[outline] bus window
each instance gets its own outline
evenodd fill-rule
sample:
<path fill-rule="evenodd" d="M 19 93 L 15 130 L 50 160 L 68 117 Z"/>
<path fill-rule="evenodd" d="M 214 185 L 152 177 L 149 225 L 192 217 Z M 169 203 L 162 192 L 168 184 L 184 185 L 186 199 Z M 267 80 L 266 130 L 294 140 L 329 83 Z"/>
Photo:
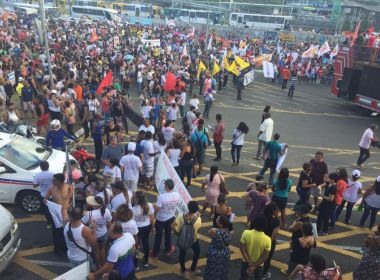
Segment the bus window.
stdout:
<path fill-rule="evenodd" d="M 127 5 L 126 7 L 127 11 L 130 11 L 135 12 L 136 8 L 134 5 Z"/>
<path fill-rule="evenodd" d="M 251 22 L 252 20 L 252 16 L 248 15 L 244 15 L 244 22 Z"/>
<path fill-rule="evenodd" d="M 243 16 L 241 16 L 239 15 L 237 19 L 237 20 L 238 23 L 242 23 L 243 21 Z"/>
<path fill-rule="evenodd" d="M 136 7 L 135 12 L 136 17 L 139 17 L 140 15 L 140 8 L 138 7 Z"/>
<path fill-rule="evenodd" d="M 276 19 L 276 23 L 279 24 L 284 24 L 284 20 L 286 19 L 278 17 Z"/>
<path fill-rule="evenodd" d="M 253 16 L 252 19 L 253 22 L 260 22 L 260 16 Z"/>
<path fill-rule="evenodd" d="M 231 20 L 234 21 L 238 20 L 237 19 L 237 15 L 236 14 L 232 14 L 231 16 Z"/>
<path fill-rule="evenodd" d="M 263 23 L 267 23 L 268 21 L 268 17 L 266 16 L 260 16 L 260 22 Z"/>
<path fill-rule="evenodd" d="M 104 14 L 106 18 L 108 21 L 112 21 L 112 18 L 110 13 L 106 11 L 104 11 Z"/>
<path fill-rule="evenodd" d="M 268 23 L 276 23 L 276 18 L 274 17 L 268 17 Z"/>
<path fill-rule="evenodd" d="M 182 11 L 181 12 L 181 16 L 188 17 L 189 17 L 189 11 L 184 10 Z M 195 14 L 194 12 L 194 16 L 195 18 Z"/>

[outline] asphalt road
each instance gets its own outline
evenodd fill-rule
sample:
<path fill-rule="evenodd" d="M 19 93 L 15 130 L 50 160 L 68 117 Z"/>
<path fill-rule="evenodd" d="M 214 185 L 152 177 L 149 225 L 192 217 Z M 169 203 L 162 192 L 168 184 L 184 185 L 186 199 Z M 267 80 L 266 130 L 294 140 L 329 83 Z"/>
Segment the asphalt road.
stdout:
<path fill-rule="evenodd" d="M 245 88 L 242 101 L 236 100 L 236 92 L 232 87 L 216 95 L 216 101 L 207 124 L 212 124 L 216 113 L 221 113 L 226 124 L 226 139 L 223 145 L 223 160 L 218 164 L 226 179 L 226 184 L 230 191 L 229 203 L 236 215 L 233 242 L 231 246 L 230 279 L 237 279 L 240 268 L 239 240 L 245 225 L 247 211 L 240 197 L 245 192 L 247 184 L 254 179 L 263 163 L 253 159 L 257 148 L 256 137 L 261 118 L 261 112 L 265 105 L 272 105 L 272 117 L 274 121 L 274 131 L 281 134 L 281 141 L 289 144 L 289 150 L 284 165 L 290 169 L 292 181 L 296 183 L 303 163 L 310 160 L 318 149 L 323 151 L 330 171 L 338 167 L 345 167 L 350 173 L 353 169 L 358 155 L 358 142 L 363 132 L 371 123 L 379 123 L 378 117 L 372 117 L 369 113 L 330 95 L 329 87 L 322 85 L 298 84 L 293 100 L 287 99 L 287 92 L 281 90 L 280 86 L 264 79 L 261 73 L 257 73 L 253 84 Z M 26 215 L 14 206 L 7 206 L 17 218 L 22 231 L 22 242 L 21 249 L 11 266 L 0 275 L 1 279 L 15 279 L 19 280 L 50 279 L 68 270 L 69 266 L 66 258 L 58 258 L 52 253 L 51 240 L 51 233 L 41 215 Z M 342 269 L 345 279 L 352 279 L 352 272 L 361 257 L 360 250 L 368 230 L 357 227 L 360 213 L 354 212 L 351 226 L 338 222 L 335 230 L 328 235 L 318 238 L 318 248 L 312 251 L 322 254 L 330 265 L 335 261 Z M 181 275 L 179 271 L 178 252 L 169 258 L 161 257 L 158 261 L 151 260 L 152 267 L 137 273 L 138 279 L 203 279 L 199 276 Z M 280 231 L 270 271 L 273 279 L 285 279 L 279 270 L 286 267 L 289 255 L 289 232 Z M 240 167 L 231 167 L 230 146 L 232 131 L 240 121 L 245 121 L 251 130 L 246 137 L 246 143 L 243 148 Z M 362 184 L 366 187 L 380 174 L 379 151 L 372 149 L 370 158 L 362 172 Z M 212 221 L 205 218 L 200 232 L 201 252 L 199 266 L 202 270 L 206 262 L 209 240 L 207 233 Z M 197 177 L 189 189 L 193 198 L 201 202 L 205 196 L 200 190 L 201 177 Z M 291 223 L 294 217 L 291 207 L 297 198 L 293 187 L 290 195 L 287 224 Z M 212 146 L 207 151 L 207 168 L 215 163 L 210 159 L 216 157 Z M 149 195 L 150 201 L 154 202 L 156 194 L 152 192 Z M 187 257 L 190 261 L 191 253 Z M 88 143 L 90 149 L 92 143 Z"/>

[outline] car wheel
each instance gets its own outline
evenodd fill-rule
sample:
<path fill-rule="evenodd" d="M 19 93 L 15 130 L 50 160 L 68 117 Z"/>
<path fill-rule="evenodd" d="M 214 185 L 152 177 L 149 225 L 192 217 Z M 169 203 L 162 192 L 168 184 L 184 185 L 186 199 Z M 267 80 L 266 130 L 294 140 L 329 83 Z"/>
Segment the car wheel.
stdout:
<path fill-rule="evenodd" d="M 31 214 L 33 214 L 38 213 L 41 207 L 41 203 L 40 196 L 38 192 L 30 191 L 24 191 L 18 195 L 18 204 L 21 209 L 25 212 Z"/>
<path fill-rule="evenodd" d="M 92 158 L 84 160 L 82 164 L 81 163 L 81 168 L 84 173 L 89 174 L 96 174 L 99 172 L 100 166 L 99 162 L 95 159 L 90 159 Z"/>

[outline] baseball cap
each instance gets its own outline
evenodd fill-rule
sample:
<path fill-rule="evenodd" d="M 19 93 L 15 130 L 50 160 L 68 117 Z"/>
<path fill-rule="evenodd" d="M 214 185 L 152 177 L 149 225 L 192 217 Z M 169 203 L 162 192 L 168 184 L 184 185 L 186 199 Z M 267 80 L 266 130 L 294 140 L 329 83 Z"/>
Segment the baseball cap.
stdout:
<path fill-rule="evenodd" d="M 360 178 L 361 174 L 361 172 L 360 171 L 356 169 L 357 170 L 353 170 L 352 175 L 352 177 L 358 179 L 356 178 Z"/>
<path fill-rule="evenodd" d="M 86 202 L 88 205 L 97 206 L 101 206 L 100 203 L 99 204 L 96 200 L 96 197 L 94 196 L 89 196 L 86 198 Z"/>
<path fill-rule="evenodd" d="M 128 145 L 128 151 L 135 151 L 136 147 L 136 143 L 132 142 L 129 142 Z"/>

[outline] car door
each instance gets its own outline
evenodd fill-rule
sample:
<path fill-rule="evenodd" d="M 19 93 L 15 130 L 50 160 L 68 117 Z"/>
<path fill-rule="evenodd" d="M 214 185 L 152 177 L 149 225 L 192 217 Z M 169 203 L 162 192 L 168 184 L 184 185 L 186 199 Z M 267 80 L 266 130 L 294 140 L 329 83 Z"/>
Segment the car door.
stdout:
<path fill-rule="evenodd" d="M 13 177 L 16 172 L 16 171 L 3 162 L 0 162 L 0 202 L 11 203 L 13 203 L 11 186 Z"/>

